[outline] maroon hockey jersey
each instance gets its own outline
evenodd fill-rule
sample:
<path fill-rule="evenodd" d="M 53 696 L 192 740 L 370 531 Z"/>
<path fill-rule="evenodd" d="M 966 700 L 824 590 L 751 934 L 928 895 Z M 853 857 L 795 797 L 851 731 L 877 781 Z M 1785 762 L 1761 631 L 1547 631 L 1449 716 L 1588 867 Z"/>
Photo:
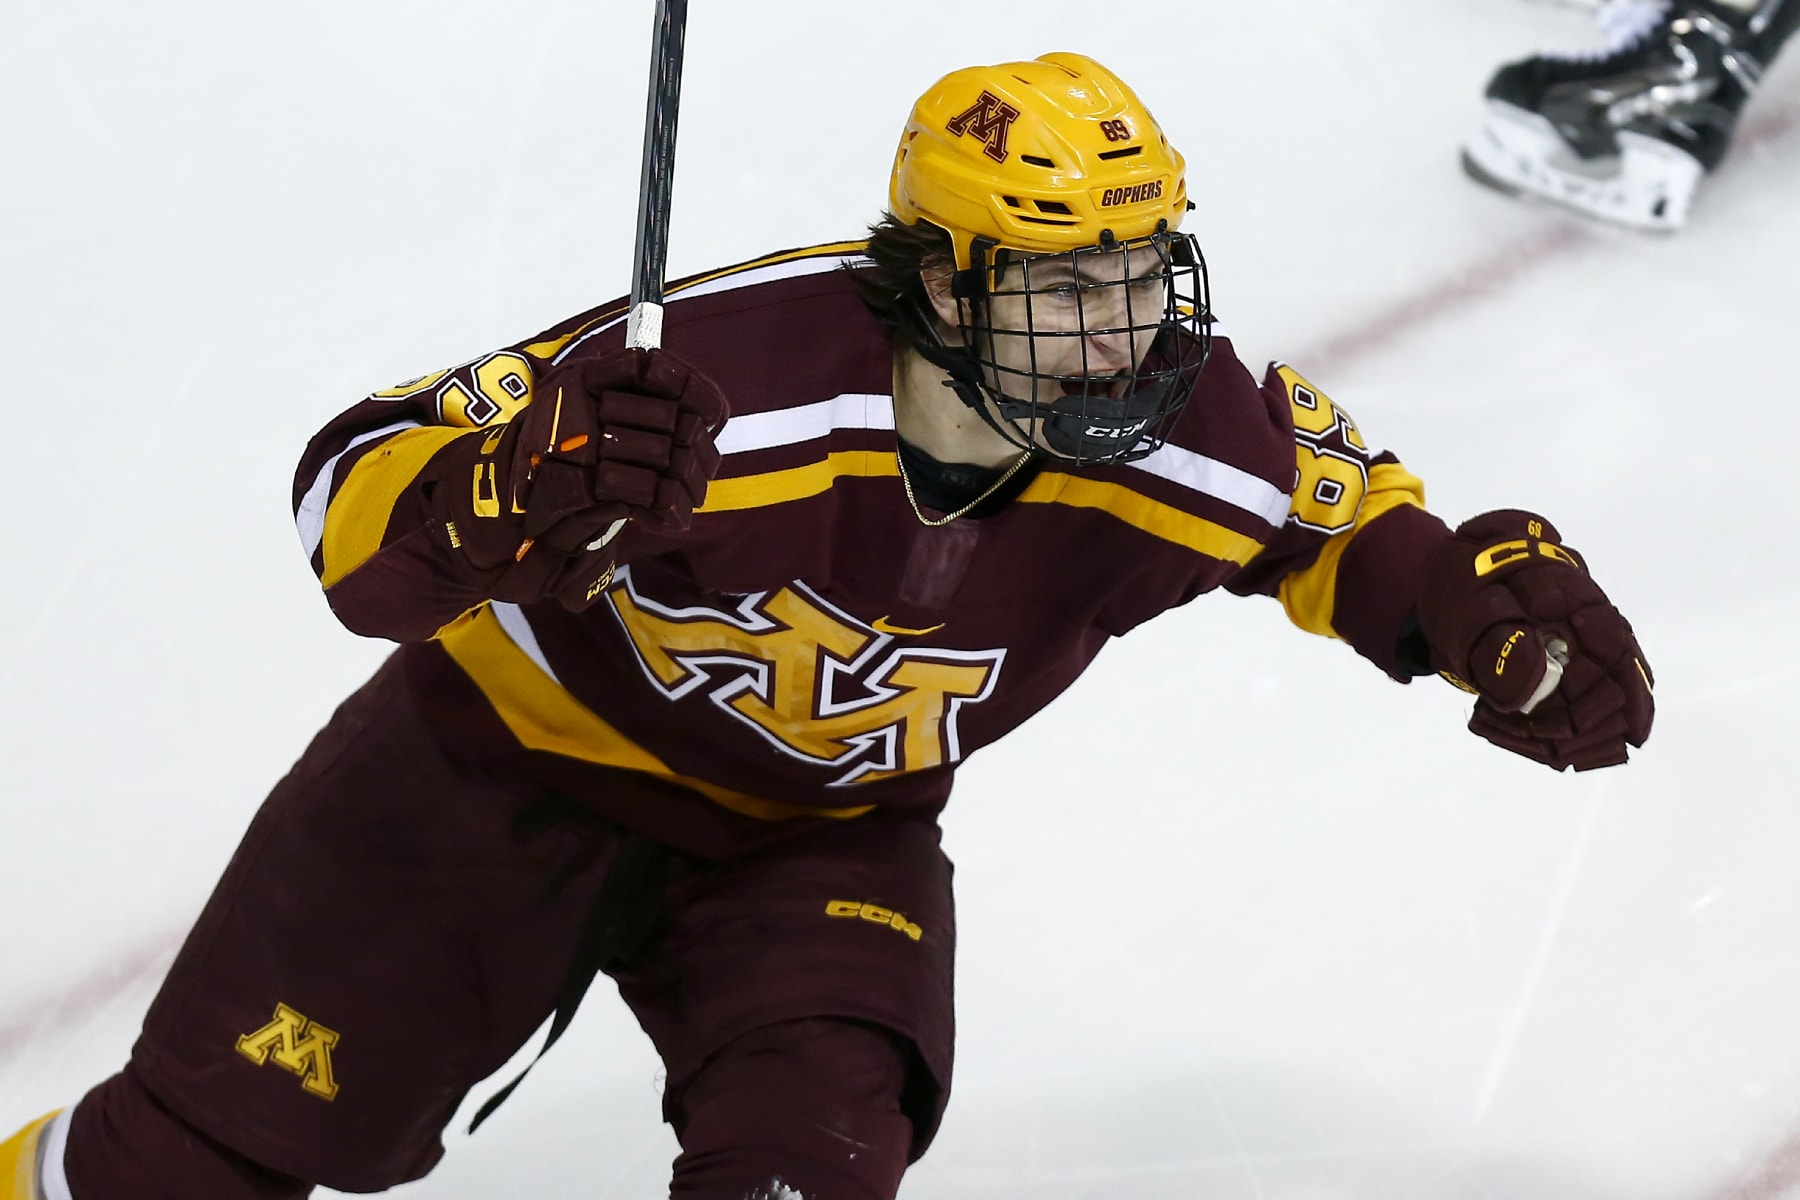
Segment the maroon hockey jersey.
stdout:
<path fill-rule="evenodd" d="M 1398 678 L 1408 673 L 1395 659 L 1425 555 L 1447 532 L 1423 507 L 1422 485 L 1322 393 L 1279 363 L 1258 384 L 1216 327 L 1213 353 L 1168 444 L 1138 463 L 1089 468 L 1050 461 L 1014 501 L 993 515 L 927 528 L 909 506 L 896 467 L 891 333 L 862 307 L 852 283 L 860 242 L 787 252 L 669 286 L 664 346 L 721 384 L 733 413 L 717 438 L 723 466 L 686 532 L 628 526 L 616 541 L 619 566 L 600 601 L 578 615 L 553 602 L 518 607 L 469 594 L 433 531 L 417 478 L 447 443 L 514 417 L 551 365 L 621 347 L 625 304 L 592 310 L 532 340 L 369 397 L 329 424 L 307 448 L 293 494 L 301 536 L 336 614 L 355 632 L 397 639 L 419 702 L 455 756 L 484 769 L 522 772 L 573 793 L 609 817 L 695 853 L 716 855 L 886 806 L 941 806 L 957 762 L 1019 725 L 1068 686 L 1112 637 L 1214 588 L 1277 596 L 1298 626 L 1344 640 Z M 656 803 L 610 799 L 609 778 L 621 769 L 665 781 Z"/>

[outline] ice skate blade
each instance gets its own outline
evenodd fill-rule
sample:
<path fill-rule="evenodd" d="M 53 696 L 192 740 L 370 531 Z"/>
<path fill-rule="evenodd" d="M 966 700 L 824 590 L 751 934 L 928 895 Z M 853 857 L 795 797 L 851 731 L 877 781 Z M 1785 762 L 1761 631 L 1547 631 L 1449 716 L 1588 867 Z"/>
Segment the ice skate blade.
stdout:
<path fill-rule="evenodd" d="M 1704 169 L 1691 155 L 1658 139 L 1628 131 L 1618 133 L 1619 156 L 1585 161 L 1574 155 L 1546 118 L 1501 101 L 1490 100 L 1485 124 L 1464 147 L 1463 165 L 1473 179 L 1503 192 L 1546 200 L 1590 217 L 1642 231 L 1673 232 L 1683 227 Z"/>

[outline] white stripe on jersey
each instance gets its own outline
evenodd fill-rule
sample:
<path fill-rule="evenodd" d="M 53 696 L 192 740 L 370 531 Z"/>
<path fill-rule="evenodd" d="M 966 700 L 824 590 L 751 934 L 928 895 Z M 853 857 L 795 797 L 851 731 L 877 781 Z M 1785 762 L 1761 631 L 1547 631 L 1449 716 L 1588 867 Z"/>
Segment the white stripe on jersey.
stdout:
<path fill-rule="evenodd" d="M 790 409 L 730 418 L 715 444 L 721 456 L 794 444 L 828 436 L 836 428 L 887 430 L 894 429 L 893 398 L 887 395 L 847 394 Z M 1157 452 L 1129 465 L 1192 490 L 1220 499 L 1278 526 L 1284 523 L 1288 512 L 1288 496 L 1282 490 L 1243 470 L 1167 443 Z"/>
<path fill-rule="evenodd" d="M 560 685 L 560 681 L 550 666 L 520 605 L 495 600 L 490 607 L 503 630 L 508 636 L 545 674 L 550 680 Z"/>
<path fill-rule="evenodd" d="M 372 440 L 390 435 L 409 428 L 421 427 L 421 422 L 406 420 L 358 435 L 324 465 L 314 482 L 303 497 L 295 518 L 297 529 L 308 559 L 318 550 L 323 538 L 327 505 L 335 468 L 344 455 L 353 449 Z"/>
<path fill-rule="evenodd" d="M 836 429 L 894 430 L 893 396 L 870 394 L 842 394 L 834 398 L 788 409 L 733 417 L 728 420 L 714 443 L 721 456 L 799 443 L 827 436 Z"/>
<path fill-rule="evenodd" d="M 1157 451 L 1128 465 L 1179 485 L 1223 501 L 1261 518 L 1277 528 L 1285 523 L 1289 509 L 1289 497 L 1285 492 L 1262 479 L 1233 466 L 1165 442 Z"/>
<path fill-rule="evenodd" d="M 46 1200 L 72 1200 L 65 1168 L 66 1145 L 73 1112 L 72 1108 L 61 1111 L 40 1134 L 43 1143 L 42 1170 L 39 1186 Z"/>
<path fill-rule="evenodd" d="M 862 254 L 803 257 L 741 271 L 733 271 L 665 295 L 665 304 L 696 297 L 783 279 L 826 272 L 863 258 Z M 559 364 L 581 343 L 622 323 L 628 318 L 626 313 L 584 332 L 556 355 L 552 364 Z"/>

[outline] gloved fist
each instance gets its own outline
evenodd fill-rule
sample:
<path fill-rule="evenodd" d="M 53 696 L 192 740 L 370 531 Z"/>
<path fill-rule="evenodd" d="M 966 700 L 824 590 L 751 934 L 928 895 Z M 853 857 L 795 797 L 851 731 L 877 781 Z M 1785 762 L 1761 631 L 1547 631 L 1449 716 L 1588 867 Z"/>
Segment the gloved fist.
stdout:
<path fill-rule="evenodd" d="M 1627 746 L 1641 747 L 1652 729 L 1654 679 L 1629 624 L 1590 577 L 1579 555 L 1561 545 L 1557 531 L 1543 518 L 1513 509 L 1479 515 L 1457 528 L 1455 538 L 1434 552 L 1428 563 L 1418 609 L 1420 626 L 1432 652 L 1432 665 L 1453 682 L 1478 697 L 1468 728 L 1492 743 L 1561 770 L 1572 765 L 1578 771 L 1627 762 Z"/>
<path fill-rule="evenodd" d="M 432 502 L 453 552 L 484 575 L 492 598 L 524 603 L 556 594 L 572 609 L 586 607 L 611 571 L 611 538 L 626 519 L 673 529 L 686 529 L 721 461 L 711 439 L 729 412 L 718 385 L 665 351 L 630 349 L 550 370 L 535 384 L 531 402 L 511 423 L 458 440 L 444 456 Z"/>

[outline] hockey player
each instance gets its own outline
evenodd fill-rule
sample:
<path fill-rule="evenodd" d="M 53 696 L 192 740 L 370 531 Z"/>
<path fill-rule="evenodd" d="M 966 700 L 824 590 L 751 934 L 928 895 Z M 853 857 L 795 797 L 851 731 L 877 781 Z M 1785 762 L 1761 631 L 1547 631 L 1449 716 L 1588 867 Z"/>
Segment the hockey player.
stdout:
<path fill-rule="evenodd" d="M 1800 0 L 1603 0 L 1596 11 L 1606 48 L 1593 54 L 1544 54 L 1502 67 L 1488 83 L 1486 123 L 1464 147 L 1463 164 L 1470 177 L 1504 192 L 1547 199 L 1593 217 L 1644 230 L 1673 231 L 1684 225 L 1701 178 L 1718 167 L 1728 149 L 1739 114 L 1779 49 L 1800 22 Z"/>
<path fill-rule="evenodd" d="M 959 761 L 1023 722 L 1071 683 L 1110 639 L 1213 589 L 1276 597 L 1301 628 L 1339 638 L 1400 682 L 1439 671 L 1475 695 L 1473 731 L 1558 770 L 1622 764 L 1652 726 L 1651 675 L 1630 628 L 1547 520 L 1519 510 L 1492 511 L 1451 530 L 1422 506 L 1422 485 L 1323 392 L 1284 364 L 1254 379 L 1213 317 L 1181 157 L 1125 83 L 1089 58 L 1062 54 L 951 73 L 920 98 L 902 134 L 886 213 L 866 241 L 790 251 L 672 284 L 663 351 L 622 350 L 623 305 L 601 306 L 532 339 L 370 396 L 328 424 L 303 455 L 294 486 L 296 521 L 329 603 L 349 629 L 402 645 L 334 717 L 262 807 L 170 972 L 125 1069 L 0 1150 L 4 1200 L 289 1200 L 318 1186 L 372 1193 L 425 1175 L 441 1157 L 440 1134 L 472 1085 L 498 1069 L 552 1012 L 559 1031 L 597 971 L 612 977 L 668 1067 L 663 1112 L 680 1140 L 670 1195 L 701 1200 L 889 1200 L 935 1133 L 951 1083 L 953 906 L 937 821 Z"/>

